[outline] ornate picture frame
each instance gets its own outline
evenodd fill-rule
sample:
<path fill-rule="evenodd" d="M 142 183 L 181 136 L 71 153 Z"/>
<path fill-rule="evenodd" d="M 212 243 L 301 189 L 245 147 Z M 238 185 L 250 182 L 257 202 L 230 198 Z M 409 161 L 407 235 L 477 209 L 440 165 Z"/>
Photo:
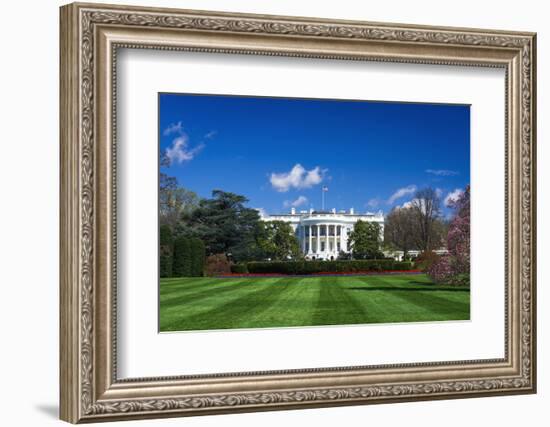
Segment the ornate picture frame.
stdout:
<path fill-rule="evenodd" d="M 61 419 L 72 423 L 299 408 L 530 393 L 536 392 L 536 146 L 536 35 L 532 33 L 360 22 L 77 3 L 61 7 L 60 120 L 61 149 L 60 290 L 60 351 Z M 185 51 L 425 64 L 497 67 L 505 70 L 506 199 L 505 226 L 506 257 L 505 357 L 500 359 L 371 366 L 350 366 L 229 374 L 223 373 L 198 376 L 125 379 L 117 378 L 116 291 L 117 246 L 116 225 L 116 64 L 118 48 Z"/>

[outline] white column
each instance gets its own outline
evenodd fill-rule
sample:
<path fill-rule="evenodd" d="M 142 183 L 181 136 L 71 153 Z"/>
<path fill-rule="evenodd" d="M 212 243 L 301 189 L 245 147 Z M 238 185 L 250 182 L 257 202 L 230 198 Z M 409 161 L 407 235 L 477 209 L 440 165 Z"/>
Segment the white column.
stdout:
<path fill-rule="evenodd" d="M 302 244 L 302 253 L 305 254 L 306 252 L 306 236 L 305 225 L 303 225 L 301 226 Z"/>
<path fill-rule="evenodd" d="M 320 225 L 317 225 L 316 228 L 317 233 L 316 236 L 316 252 L 319 253 L 320 251 Z"/>
<path fill-rule="evenodd" d="M 330 251 L 330 228 L 331 224 L 328 224 L 327 227 L 327 232 L 326 241 L 327 241 L 326 245 L 327 251 L 331 252 Z"/>
<path fill-rule="evenodd" d="M 309 236 L 309 244 L 308 253 L 312 253 L 312 230 L 311 225 L 308 226 Z"/>
<path fill-rule="evenodd" d="M 326 228 L 325 243 L 325 252 L 328 252 L 329 250 L 329 239 L 330 241 L 329 234 L 329 224 L 326 224 Z"/>
<path fill-rule="evenodd" d="M 337 226 L 335 223 L 333 226 L 334 231 L 333 242 L 333 251 L 336 253 L 338 253 L 337 248 Z"/>

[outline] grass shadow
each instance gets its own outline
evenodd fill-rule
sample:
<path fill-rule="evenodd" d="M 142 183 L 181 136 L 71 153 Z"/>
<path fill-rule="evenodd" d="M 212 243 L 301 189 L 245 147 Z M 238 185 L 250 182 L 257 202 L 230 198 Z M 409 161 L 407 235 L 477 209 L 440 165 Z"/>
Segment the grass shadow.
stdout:
<path fill-rule="evenodd" d="M 420 288 L 416 287 L 349 287 L 344 289 L 350 290 L 369 291 L 379 291 L 398 292 L 405 291 L 409 292 L 411 291 L 434 292 L 470 292 L 470 288 L 432 288 L 424 287 Z"/>

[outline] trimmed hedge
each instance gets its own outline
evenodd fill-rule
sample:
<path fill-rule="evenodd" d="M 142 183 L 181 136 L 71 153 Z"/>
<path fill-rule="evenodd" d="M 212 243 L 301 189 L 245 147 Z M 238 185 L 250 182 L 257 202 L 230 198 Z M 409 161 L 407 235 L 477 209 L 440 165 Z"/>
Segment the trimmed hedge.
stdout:
<path fill-rule="evenodd" d="M 174 277 L 189 277 L 191 274 L 191 252 L 189 239 L 181 237 L 174 241 L 173 261 L 172 272 Z"/>
<path fill-rule="evenodd" d="M 202 277 L 204 274 L 206 254 L 205 245 L 199 238 L 194 238 L 190 240 L 191 257 L 190 270 L 191 276 L 196 277 Z"/>
<path fill-rule="evenodd" d="M 295 261 L 273 262 L 250 262 L 246 264 L 249 273 L 254 274 L 279 274 L 302 275 L 321 273 L 341 273 L 371 271 L 399 271 L 410 270 L 414 267 L 411 262 L 401 262 L 393 260 L 383 259 L 378 260 L 348 260 L 326 261 Z"/>
<path fill-rule="evenodd" d="M 231 273 L 236 274 L 248 274 L 249 272 L 246 264 L 234 264 L 232 265 L 231 266 Z"/>
<path fill-rule="evenodd" d="M 200 239 L 180 237 L 174 241 L 172 272 L 173 277 L 199 277 L 204 275 L 205 257 L 205 247 L 203 242 Z"/>

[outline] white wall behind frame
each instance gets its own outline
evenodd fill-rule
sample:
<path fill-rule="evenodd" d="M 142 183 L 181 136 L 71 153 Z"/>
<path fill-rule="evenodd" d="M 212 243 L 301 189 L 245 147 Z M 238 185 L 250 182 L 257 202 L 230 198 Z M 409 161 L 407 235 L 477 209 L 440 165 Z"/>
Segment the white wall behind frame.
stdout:
<path fill-rule="evenodd" d="M 504 210 L 504 70 L 492 68 L 455 67 L 351 61 L 331 61 L 310 59 L 121 49 L 118 58 L 118 133 L 119 159 L 125 159 L 119 166 L 118 246 L 121 257 L 118 261 L 119 336 L 124 337 L 118 348 L 119 374 L 122 378 L 229 372 L 454 360 L 490 359 L 504 357 L 504 216 L 494 214 Z M 472 196 L 472 286 L 471 321 L 307 328 L 285 328 L 157 334 L 157 195 L 156 163 L 158 131 L 157 112 L 159 92 L 179 92 L 396 101 L 471 104 Z M 492 164 L 492 174 L 483 174 L 486 164 Z M 501 254 L 487 260 L 486 253 Z M 291 161 L 304 162 L 288 153 Z M 214 357 L 222 348 L 225 357 Z M 484 259 L 483 266 L 475 262 L 480 258 Z"/>
<path fill-rule="evenodd" d="M 3 120 L 0 129 L 0 194 L 4 202 L 0 217 L 1 290 L 0 315 L 3 349 L 0 355 L 0 398 L 3 403 L 2 423 L 11 426 L 64 426 L 57 418 L 58 386 L 58 186 L 58 7 L 65 2 L 56 0 L 30 0 L 23 2 L 6 2 L 2 5 L 3 21 L 1 26 L 3 62 L 0 83 L 0 104 Z M 217 427 L 295 426 L 374 425 L 425 427 L 457 427 L 487 425 L 506 427 L 546 425 L 550 401 L 550 373 L 546 362 L 550 357 L 549 312 L 547 304 L 549 300 L 550 267 L 544 260 L 550 253 L 550 223 L 544 219 L 550 217 L 550 168 L 544 166 L 550 164 L 550 127 L 545 120 L 539 120 L 538 181 L 539 312 L 538 316 L 539 390 L 537 395 L 513 396 L 382 405 L 271 412 L 178 419 L 148 420 L 104 424 L 123 427 L 160 426 Z M 520 2 L 507 0 L 495 1 L 465 0 L 458 2 L 390 0 L 382 2 L 282 0 L 261 2 L 246 0 L 108 0 L 112 3 L 279 14 L 408 23 L 538 31 L 538 75 L 538 117 L 550 117 L 550 90 L 547 77 L 550 73 L 550 29 L 547 22 L 548 11 L 545 2 L 530 0 Z M 35 255 L 30 269 L 28 258 L 30 241 Z"/>

